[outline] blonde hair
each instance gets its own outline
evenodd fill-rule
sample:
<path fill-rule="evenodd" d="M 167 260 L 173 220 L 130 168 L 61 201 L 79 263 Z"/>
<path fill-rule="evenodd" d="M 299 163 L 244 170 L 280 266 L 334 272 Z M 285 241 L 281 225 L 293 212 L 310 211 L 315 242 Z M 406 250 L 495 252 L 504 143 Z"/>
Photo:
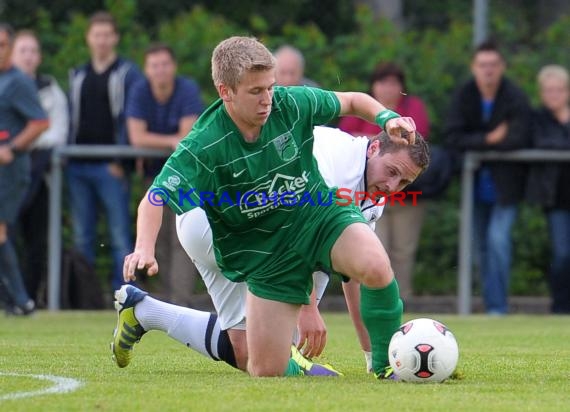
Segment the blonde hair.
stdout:
<path fill-rule="evenodd" d="M 550 78 L 555 78 L 563 81 L 567 86 L 569 83 L 569 74 L 567 70 L 563 66 L 559 65 L 549 65 L 542 67 L 537 76 L 538 83 L 542 86 L 545 81 Z"/>
<path fill-rule="evenodd" d="M 255 38 L 247 37 L 234 36 L 223 41 L 214 49 L 211 62 L 212 70 L 212 78 L 215 86 L 223 84 L 234 90 L 240 82 L 244 73 L 250 71 L 266 71 L 275 68 L 275 58 L 267 48 Z"/>

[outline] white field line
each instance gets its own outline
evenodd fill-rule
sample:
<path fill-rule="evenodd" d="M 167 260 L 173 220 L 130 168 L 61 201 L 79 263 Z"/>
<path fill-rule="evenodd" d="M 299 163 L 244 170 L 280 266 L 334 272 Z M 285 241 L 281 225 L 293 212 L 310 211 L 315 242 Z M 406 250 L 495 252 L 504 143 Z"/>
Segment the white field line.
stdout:
<path fill-rule="evenodd" d="M 45 375 L 10 373 L 0 372 L 0 376 L 8 376 L 34 378 L 41 380 L 46 380 L 54 383 L 54 385 L 47 388 L 33 391 L 21 392 L 16 392 L 0 395 L 0 401 L 24 398 L 49 394 L 57 394 L 71 392 L 83 386 L 82 382 L 75 379 L 51 375 Z"/>

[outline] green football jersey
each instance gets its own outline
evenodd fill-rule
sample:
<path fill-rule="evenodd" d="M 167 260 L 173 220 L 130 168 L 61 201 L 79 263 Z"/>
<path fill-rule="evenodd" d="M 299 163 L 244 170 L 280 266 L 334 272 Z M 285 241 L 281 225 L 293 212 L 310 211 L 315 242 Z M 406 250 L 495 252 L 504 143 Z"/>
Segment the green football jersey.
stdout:
<path fill-rule="evenodd" d="M 311 214 L 318 213 L 318 200 L 325 202 L 330 190 L 322 180 L 313 153 L 313 126 L 324 124 L 336 118 L 340 112 L 340 103 L 334 92 L 308 87 L 275 87 L 271 113 L 256 142 L 246 142 L 219 99 L 208 108 L 194 125 L 192 130 L 166 162 L 160 174 L 155 178 L 151 191 L 158 192 L 178 215 L 200 206 L 205 210 L 212 229 L 214 247 L 218 264 L 227 277 L 235 281 L 242 281 L 248 273 L 270 270 L 283 248 L 288 248 L 295 233 L 310 221 Z M 311 196 L 312 201 L 299 205 L 299 200 Z"/>

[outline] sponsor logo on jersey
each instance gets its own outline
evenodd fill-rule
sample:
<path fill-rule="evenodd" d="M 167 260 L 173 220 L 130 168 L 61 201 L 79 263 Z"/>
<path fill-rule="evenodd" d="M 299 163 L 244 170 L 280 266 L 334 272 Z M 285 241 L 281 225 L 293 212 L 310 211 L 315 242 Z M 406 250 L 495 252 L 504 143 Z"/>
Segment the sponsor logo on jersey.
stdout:
<path fill-rule="evenodd" d="M 257 186 L 243 195 L 239 203 L 241 213 L 246 215 L 251 219 L 258 217 L 274 209 L 283 204 L 287 205 L 297 200 L 305 191 L 309 178 L 310 172 L 304 170 L 300 176 L 290 176 L 278 173 L 271 180 Z"/>

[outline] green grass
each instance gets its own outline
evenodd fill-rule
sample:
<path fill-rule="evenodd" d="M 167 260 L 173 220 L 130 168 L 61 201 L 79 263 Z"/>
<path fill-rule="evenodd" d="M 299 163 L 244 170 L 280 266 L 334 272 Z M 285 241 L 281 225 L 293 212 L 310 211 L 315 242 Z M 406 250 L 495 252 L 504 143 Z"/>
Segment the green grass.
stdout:
<path fill-rule="evenodd" d="M 241 411 L 363 411 L 367 410 L 460 411 L 558 411 L 570 408 L 570 317 L 511 316 L 506 318 L 464 317 L 430 315 L 445 323 L 456 335 L 460 348 L 459 370 L 462 378 L 441 384 L 419 385 L 377 381 L 364 373 L 364 360 L 347 316 L 343 314 L 325 314 L 330 337 L 324 358 L 346 374 L 344 378 L 251 378 L 221 362 L 212 362 L 158 332 L 148 333 L 136 347 L 134 360 L 128 368 L 120 370 L 111 362 L 108 347 L 115 320 L 114 312 L 64 312 L 56 314 L 42 312 L 29 319 L 0 317 L 0 373 L 57 375 L 81 380 L 85 386 L 71 393 L 46 395 L 14 400 L 0 400 L 0 411 Z M 49 387 L 51 383 L 24 376 L 9 376 L 0 374 L 0 398 L 15 392 L 26 392 Z"/>

